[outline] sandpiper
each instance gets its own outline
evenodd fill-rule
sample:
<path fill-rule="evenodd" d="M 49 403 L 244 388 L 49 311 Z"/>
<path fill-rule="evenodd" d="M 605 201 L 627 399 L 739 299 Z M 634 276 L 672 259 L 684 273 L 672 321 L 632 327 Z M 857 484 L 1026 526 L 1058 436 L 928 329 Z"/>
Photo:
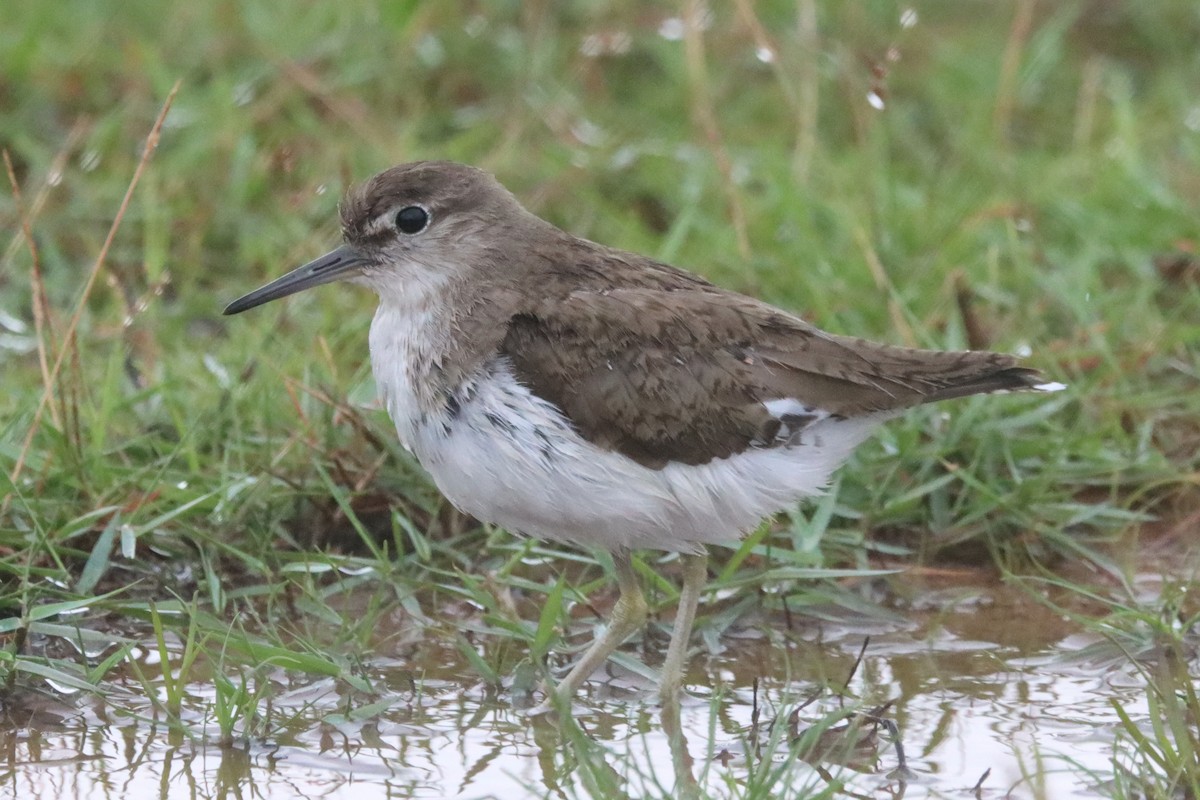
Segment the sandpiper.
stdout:
<path fill-rule="evenodd" d="M 647 548 L 679 552 L 684 566 L 677 616 L 662 671 L 660 692 L 673 697 L 681 685 L 688 641 L 706 574 L 706 545 L 733 543 L 768 516 L 820 492 L 830 475 L 877 426 L 907 408 L 929 402 L 995 391 L 1057 388 L 1003 353 L 906 349 L 823 332 L 794 315 L 653 259 L 575 237 L 531 213 L 489 173 L 456 162 L 430 161 L 395 166 L 348 193 L 341 207 L 343 246 L 230 303 L 224 313 L 234 314 L 316 285 L 344 279 L 372 288 L 381 299 L 368 334 L 372 369 L 399 436 L 451 503 L 477 518 L 527 535 L 610 551 L 620 592 L 609 623 L 557 687 L 558 698 L 569 701 L 575 691 L 646 618 L 648 609 L 630 559 L 632 549 Z"/>

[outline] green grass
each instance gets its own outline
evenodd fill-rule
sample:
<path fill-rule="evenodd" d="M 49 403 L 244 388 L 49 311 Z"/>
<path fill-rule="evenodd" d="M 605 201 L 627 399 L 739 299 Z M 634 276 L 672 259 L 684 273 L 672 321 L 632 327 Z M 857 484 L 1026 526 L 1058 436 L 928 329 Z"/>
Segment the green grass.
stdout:
<path fill-rule="evenodd" d="M 492 4 L 471 12 L 446 3 L 230 4 L 11 3 L 0 26 L 0 138 L 20 190 L 0 196 L 0 618 L 0 672 L 9 693 L 49 685 L 120 694 L 112 679 L 134 641 L 155 642 L 213 684 L 220 740 L 262 729 L 254 708 L 270 702 L 265 668 L 334 678 L 364 705 L 381 696 L 369 673 L 383 615 L 396 614 L 454 641 L 479 678 L 503 693 L 528 691 L 564 651 L 569 609 L 603 589 L 606 571 L 588 556 L 532 545 L 472 524 L 444 504 L 371 401 L 365 334 L 374 300 L 360 289 L 327 287 L 234 319 L 219 316 L 224 303 L 336 243 L 336 201 L 346 185 L 400 161 L 447 157 L 488 167 L 536 212 L 581 236 L 661 257 L 801 313 L 824 329 L 909 345 L 1012 350 L 1071 389 L 1054 397 L 986 397 L 911 413 L 859 451 L 827 499 L 715 558 L 728 609 L 778 608 L 757 586 L 774 580 L 788 597 L 812 577 L 913 563 L 990 565 L 1020 579 L 1089 562 L 1118 577 L 1142 570 L 1137 546 L 1166 540 L 1174 570 L 1189 576 L 1200 493 L 1200 105 L 1199 13 L 1192 3 L 916 4 L 918 23 L 901 27 L 902 3 L 758 2 L 719 8 L 699 41 L 670 41 L 658 28 L 675 10 L 615 0 L 593 4 Z M 1161 724 L 1147 737 L 1130 721 L 1124 742 L 1137 756 L 1121 778 L 1159 798 L 1197 784 L 1195 696 L 1163 687 L 1175 672 L 1147 674 Z M 187 732 L 185 677 L 142 675 L 147 690 L 162 687 L 160 713 Z M 181 84 L 124 214 L 117 213 L 156 117 L 177 80 Z M 677 588 L 646 569 L 652 604 L 670 610 Z M 861 605 L 861 600 L 823 583 L 809 597 Z M 463 604 L 482 611 L 461 631 L 453 610 Z M 811 47 L 800 32 L 810 10 L 818 27 Z"/>

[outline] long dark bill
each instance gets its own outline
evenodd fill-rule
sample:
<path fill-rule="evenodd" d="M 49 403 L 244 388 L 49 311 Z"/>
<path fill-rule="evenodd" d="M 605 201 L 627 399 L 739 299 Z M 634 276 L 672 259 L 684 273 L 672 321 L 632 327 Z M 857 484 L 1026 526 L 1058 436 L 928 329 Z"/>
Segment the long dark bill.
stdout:
<path fill-rule="evenodd" d="M 309 288 L 347 277 L 369 262 L 355 249 L 349 245 L 343 245 L 328 253 L 233 301 L 224 310 L 224 315 L 232 315 Z"/>

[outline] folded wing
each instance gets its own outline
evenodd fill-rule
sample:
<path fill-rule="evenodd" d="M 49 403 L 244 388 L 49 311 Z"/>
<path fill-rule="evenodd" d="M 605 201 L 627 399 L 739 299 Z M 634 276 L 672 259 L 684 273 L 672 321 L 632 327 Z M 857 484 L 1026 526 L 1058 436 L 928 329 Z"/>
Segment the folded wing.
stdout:
<path fill-rule="evenodd" d="M 696 465 L 754 448 L 802 444 L 804 428 L 823 419 L 895 411 L 922 403 L 985 392 L 1030 388 L 1039 382 L 1036 371 L 1019 367 L 1011 356 L 986 352 L 949 352 L 907 349 L 828 334 L 759 301 L 702 284 L 667 289 L 646 287 L 576 292 L 537 304 L 510 319 L 500 352 L 509 360 L 519 382 L 564 411 L 584 438 L 656 469 L 672 461 Z"/>

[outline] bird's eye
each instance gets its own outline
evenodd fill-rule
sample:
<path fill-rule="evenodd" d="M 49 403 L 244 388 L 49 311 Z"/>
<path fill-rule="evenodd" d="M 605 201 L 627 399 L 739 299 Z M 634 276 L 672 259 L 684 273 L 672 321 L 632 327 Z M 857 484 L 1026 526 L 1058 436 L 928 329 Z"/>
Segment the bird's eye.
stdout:
<path fill-rule="evenodd" d="M 395 219 L 396 228 L 402 233 L 410 235 L 420 233 L 429 225 L 429 214 L 425 209 L 419 206 L 408 206 L 397 212 Z"/>

